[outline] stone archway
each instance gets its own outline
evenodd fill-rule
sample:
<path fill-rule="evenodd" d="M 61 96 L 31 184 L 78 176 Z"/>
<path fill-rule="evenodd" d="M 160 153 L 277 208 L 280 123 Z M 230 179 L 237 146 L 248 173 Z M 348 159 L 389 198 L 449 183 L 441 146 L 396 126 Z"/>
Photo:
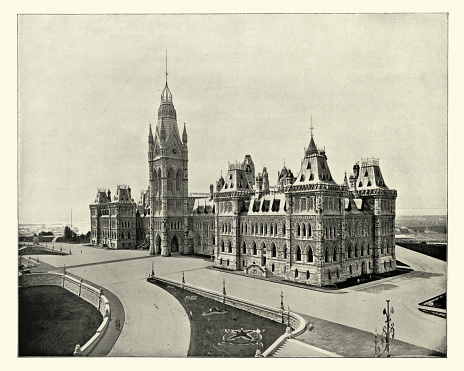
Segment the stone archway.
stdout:
<path fill-rule="evenodd" d="M 173 238 L 171 240 L 171 253 L 178 253 L 179 251 L 179 242 L 177 238 L 177 236 L 173 236 Z"/>
<path fill-rule="evenodd" d="M 367 265 L 365 261 L 363 261 L 362 264 L 362 273 L 360 274 L 364 275 L 367 274 Z"/>
<path fill-rule="evenodd" d="M 159 234 L 157 234 L 155 238 L 155 253 L 160 253 L 161 249 L 161 238 Z"/>

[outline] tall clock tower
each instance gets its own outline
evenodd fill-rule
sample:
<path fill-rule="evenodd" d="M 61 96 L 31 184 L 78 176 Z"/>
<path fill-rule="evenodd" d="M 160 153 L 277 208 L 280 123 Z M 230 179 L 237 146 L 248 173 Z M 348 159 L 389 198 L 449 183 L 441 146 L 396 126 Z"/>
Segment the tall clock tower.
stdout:
<path fill-rule="evenodd" d="M 182 138 L 179 133 L 176 111 L 174 107 L 171 93 L 166 79 L 166 83 L 161 95 L 161 102 L 158 112 L 158 118 L 154 134 L 150 125 L 148 140 L 149 148 L 148 154 L 149 168 L 150 200 L 150 255 L 160 254 L 165 257 L 174 254 L 191 254 L 188 239 L 188 152 L 186 127 L 184 123 Z"/>

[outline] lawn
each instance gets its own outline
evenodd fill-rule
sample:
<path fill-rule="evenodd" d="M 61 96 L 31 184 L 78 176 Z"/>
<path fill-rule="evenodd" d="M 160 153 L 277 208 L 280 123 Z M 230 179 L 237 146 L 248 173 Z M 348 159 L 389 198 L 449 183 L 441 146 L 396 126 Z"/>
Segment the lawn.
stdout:
<path fill-rule="evenodd" d="M 265 350 L 279 337 L 285 333 L 286 325 L 279 323 L 270 320 L 224 304 L 219 302 L 161 282 L 157 282 L 149 279 L 148 281 L 157 285 L 169 292 L 181 303 L 189 316 L 191 328 L 191 337 L 188 356 L 203 357 L 209 356 L 214 357 L 254 357 L 259 342 L 261 351 Z"/>
<path fill-rule="evenodd" d="M 93 336 L 103 320 L 101 313 L 93 306 L 61 287 L 57 286 L 38 286 L 32 287 L 19 288 L 19 356 L 72 356 L 77 344 L 83 345 Z"/>

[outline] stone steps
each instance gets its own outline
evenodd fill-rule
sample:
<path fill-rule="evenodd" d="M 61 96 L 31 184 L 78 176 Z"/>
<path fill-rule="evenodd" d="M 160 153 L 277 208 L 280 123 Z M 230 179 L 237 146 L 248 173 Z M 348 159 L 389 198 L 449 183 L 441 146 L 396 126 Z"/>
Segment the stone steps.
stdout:
<path fill-rule="evenodd" d="M 287 339 L 284 343 L 271 354 L 270 357 L 279 358 L 295 358 L 318 357 L 341 357 L 338 355 L 318 348 L 301 342 L 297 340 L 293 339 Z"/>

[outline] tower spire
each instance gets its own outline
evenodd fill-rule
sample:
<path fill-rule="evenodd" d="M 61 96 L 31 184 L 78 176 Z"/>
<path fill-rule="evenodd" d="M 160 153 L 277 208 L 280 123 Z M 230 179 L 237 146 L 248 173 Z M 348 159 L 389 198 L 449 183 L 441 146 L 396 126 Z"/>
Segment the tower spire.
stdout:
<path fill-rule="evenodd" d="M 313 130 L 314 128 L 312 122 L 312 114 L 311 116 L 311 128 L 310 126 L 311 134 L 311 138 L 313 138 Z"/>
<path fill-rule="evenodd" d="M 166 51 L 166 69 L 165 73 L 166 77 L 166 86 L 167 84 L 167 78 L 168 74 L 167 69 L 167 49 Z"/>

